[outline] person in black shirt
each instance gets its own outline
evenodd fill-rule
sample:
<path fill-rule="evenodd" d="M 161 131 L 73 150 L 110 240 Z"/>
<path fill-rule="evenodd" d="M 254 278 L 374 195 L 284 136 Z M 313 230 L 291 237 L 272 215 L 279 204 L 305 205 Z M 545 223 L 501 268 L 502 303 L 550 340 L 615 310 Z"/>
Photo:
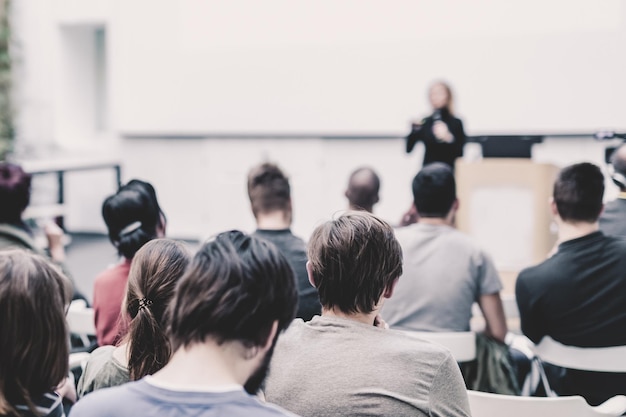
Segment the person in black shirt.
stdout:
<path fill-rule="evenodd" d="M 406 139 L 406 152 L 410 153 L 418 141 L 423 141 L 425 148 L 423 166 L 433 162 L 442 162 L 450 165 L 453 169 L 456 158 L 462 156 L 466 138 L 462 121 L 454 116 L 453 109 L 453 96 L 450 88 L 446 83 L 436 82 L 429 88 L 429 100 L 433 109 L 432 115 L 425 118 L 419 123 L 413 123 L 411 132 Z"/>
<path fill-rule="evenodd" d="M 603 207 L 604 179 L 602 172 L 597 166 L 589 163 L 582 163 L 563 168 L 554 186 L 552 210 L 559 228 L 559 243 L 556 253 L 541 264 L 521 271 L 516 283 L 516 296 L 520 314 L 522 332 L 536 344 L 546 335 L 563 344 L 582 347 L 602 347 L 626 345 L 626 240 L 604 235 L 599 229 L 598 220 Z M 581 395 L 592 405 L 597 405 L 618 394 L 626 394 L 626 374 L 578 371 L 553 367 L 551 371 L 550 386 L 560 395 Z"/>
<path fill-rule="evenodd" d="M 292 207 L 289 180 L 278 166 L 269 163 L 265 163 L 251 169 L 248 178 L 248 193 L 252 209 L 257 225 L 257 230 L 252 234 L 275 245 L 287 259 L 295 274 L 298 292 L 298 306 L 296 317 L 308 321 L 314 316 L 321 313 L 321 305 L 319 301 L 317 290 L 310 284 L 306 268 L 307 260 L 305 242 L 291 232 L 290 227 L 292 220 Z"/>

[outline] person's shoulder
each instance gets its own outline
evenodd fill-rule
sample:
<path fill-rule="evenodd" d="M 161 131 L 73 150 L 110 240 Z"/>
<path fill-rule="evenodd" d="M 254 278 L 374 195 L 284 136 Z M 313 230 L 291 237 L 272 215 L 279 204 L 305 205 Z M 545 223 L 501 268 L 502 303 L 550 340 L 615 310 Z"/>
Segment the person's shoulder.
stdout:
<path fill-rule="evenodd" d="M 90 354 L 85 366 L 85 373 L 83 374 L 95 375 L 101 371 L 103 367 L 110 363 L 113 359 L 113 351 L 115 350 L 115 346 L 110 345 L 106 345 L 97 348 Z"/>
<path fill-rule="evenodd" d="M 288 328 L 278 337 L 278 344 L 285 345 L 293 341 L 298 345 L 298 341 L 302 336 L 305 331 L 306 333 L 307 323 L 303 319 L 299 318 L 295 318 L 290 324 Z"/>
<path fill-rule="evenodd" d="M 136 403 L 137 395 L 135 389 L 142 381 L 136 381 L 119 386 L 98 390 L 80 399 L 72 408 L 70 417 L 95 417 L 112 415 L 121 416 L 125 416 L 124 411 L 131 408 L 128 405 Z"/>
<path fill-rule="evenodd" d="M 422 359 L 426 359 L 430 362 L 439 363 L 446 360 L 450 355 L 449 350 L 440 345 L 425 339 L 418 332 L 414 332 L 391 329 L 388 329 L 386 335 L 384 335 L 385 345 L 392 346 L 397 356 L 414 357 L 418 356 Z"/>
<path fill-rule="evenodd" d="M 527 285 L 540 284 L 545 284 L 550 279 L 555 277 L 554 270 L 555 272 L 555 265 L 559 264 L 557 257 L 558 253 L 538 264 L 523 269 L 518 273 L 517 281 Z"/>
<path fill-rule="evenodd" d="M 613 246 L 619 250 L 619 249 L 624 250 L 626 250 L 626 237 L 623 236 L 603 234 L 603 236 L 605 244 Z"/>
<path fill-rule="evenodd" d="M 252 397 L 252 408 L 254 408 L 254 411 L 250 410 L 251 412 L 244 415 L 253 415 L 257 417 L 298 417 L 297 415 L 290 412 L 284 409 L 277 405 L 271 403 L 263 402 L 256 397 Z"/>
<path fill-rule="evenodd" d="M 405 226 L 402 226 L 394 228 L 394 233 L 396 238 L 401 245 L 406 245 L 421 239 L 421 226 L 419 223 L 416 223 Z"/>
<path fill-rule="evenodd" d="M 129 262 L 124 260 L 112 265 L 111 265 L 97 275 L 94 282 L 94 286 L 108 285 L 112 283 L 115 283 L 122 279 L 126 278 L 128 274 L 130 266 Z"/>
<path fill-rule="evenodd" d="M 441 234 L 445 240 L 445 246 L 457 251 L 461 250 L 468 254 L 481 257 L 489 257 L 487 252 L 476 240 L 466 233 L 461 231 L 454 227 L 446 226 L 442 226 Z"/>

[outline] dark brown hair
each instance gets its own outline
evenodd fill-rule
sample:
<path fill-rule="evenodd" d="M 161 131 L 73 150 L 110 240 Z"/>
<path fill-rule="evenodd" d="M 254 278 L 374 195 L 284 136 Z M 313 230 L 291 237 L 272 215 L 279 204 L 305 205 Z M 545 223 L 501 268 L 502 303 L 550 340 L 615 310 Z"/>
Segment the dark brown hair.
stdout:
<path fill-rule="evenodd" d="M 205 243 L 194 257 L 189 268 L 178 284 L 173 302 L 170 308 L 170 338 L 173 350 L 196 343 L 203 343 L 208 337 L 221 344 L 227 341 L 238 341 L 249 347 L 263 345 L 270 334 L 274 321 L 278 321 L 278 333 L 287 328 L 295 316 L 297 297 L 294 274 L 288 262 L 275 246 L 261 239 L 237 231 L 223 232 Z"/>
<path fill-rule="evenodd" d="M 39 415 L 34 404 L 37 398 L 53 389 L 67 376 L 69 348 L 68 343 L 68 333 L 65 316 L 65 306 L 69 303 L 71 296 L 69 281 L 58 269 L 41 256 L 20 250 L 0 251 L 0 416 L 21 416 L 15 405 L 26 405 L 34 415 Z"/>
<path fill-rule="evenodd" d="M 110 240 L 118 250 L 119 254 L 128 259 L 132 259 L 136 252 L 147 242 L 157 237 L 158 230 L 164 220 L 162 211 L 158 203 L 154 189 L 149 183 L 137 180 L 133 180 L 120 188 L 117 193 L 106 198 L 102 207 L 102 215 L 107 227 Z"/>
<path fill-rule="evenodd" d="M 282 171 L 277 165 L 269 163 L 265 163 L 253 168 L 249 173 L 248 178 L 248 193 L 254 215 L 257 216 L 258 213 L 266 213 L 274 211 L 289 211 L 291 208 L 291 202 L 290 187 L 288 179 Z"/>
<path fill-rule="evenodd" d="M 318 291 L 321 303 L 326 309 L 337 308 L 345 313 L 368 313 L 373 311 L 384 291 L 392 286 L 394 281 L 402 274 L 402 254 L 400 246 L 394 235 L 393 229 L 385 222 L 368 212 L 348 212 L 338 218 L 327 222 L 317 227 L 312 234 L 308 247 L 308 254 L 313 280 Z"/>
<path fill-rule="evenodd" d="M 0 204 L 0 223 L 19 223 L 21 220 L 21 214 L 29 204 L 31 188 L 31 175 L 24 172 L 20 166 L 10 163 L 0 162 L 0 200 L 3 204 Z"/>
<path fill-rule="evenodd" d="M 579 221 L 592 223 L 597 221 L 602 211 L 603 204 L 604 184 L 604 177 L 599 167 L 590 163 L 580 163 L 563 168 L 560 172 L 554 185 L 553 196 L 560 218 L 565 221 L 571 221 L 575 222 Z"/>
<path fill-rule="evenodd" d="M 131 319 L 128 332 L 125 338 L 129 343 L 129 350 L 128 367 L 131 380 L 136 380 L 160 370 L 167 362 L 170 356 L 170 346 L 166 335 L 165 312 L 169 305 L 174 293 L 175 286 L 187 267 L 191 258 L 191 253 L 184 244 L 173 240 L 165 239 L 156 239 L 145 244 L 135 255 L 130 270 L 125 303 L 127 311 Z"/>

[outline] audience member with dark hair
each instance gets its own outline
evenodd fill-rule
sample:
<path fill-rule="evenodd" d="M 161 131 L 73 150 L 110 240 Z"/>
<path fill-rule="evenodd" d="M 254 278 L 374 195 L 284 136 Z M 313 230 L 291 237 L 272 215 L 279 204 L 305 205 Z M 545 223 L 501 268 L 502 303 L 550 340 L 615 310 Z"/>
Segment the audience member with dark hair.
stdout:
<path fill-rule="evenodd" d="M 69 281 L 61 272 L 42 257 L 22 250 L 0 251 L 0 416 L 11 417 L 60 417 L 64 415 L 62 399 L 55 391 L 68 374 L 68 333 L 65 316 L 65 309 L 71 298 L 71 286 Z"/>
<path fill-rule="evenodd" d="M 93 302 L 97 341 L 100 346 L 116 344 L 124 330 L 120 327 L 121 321 L 120 312 L 132 259 L 136 252 L 147 242 L 165 236 L 165 218 L 159 206 L 154 189 L 150 184 L 138 180 L 134 180 L 120 188 L 118 192 L 105 200 L 102 209 L 102 214 L 108 229 L 109 239 L 116 248 L 122 259 L 120 263 L 102 272 L 95 280 Z"/>
<path fill-rule="evenodd" d="M 611 156 L 612 180 L 619 188 L 620 192 L 617 199 L 606 204 L 604 210 L 599 219 L 599 226 L 601 231 L 608 235 L 626 237 L 626 144 L 623 144 L 615 150 Z"/>
<path fill-rule="evenodd" d="M 128 333 L 123 337 L 119 346 L 103 346 L 92 352 L 78 384 L 78 395 L 81 397 L 95 390 L 115 386 L 150 375 L 162 368 L 168 361 L 170 354 L 170 346 L 166 335 L 165 312 L 173 296 L 176 284 L 185 271 L 191 257 L 189 250 L 183 243 L 167 239 L 155 239 L 145 244 L 135 255 L 130 270 L 124 306 L 131 320 L 128 329 Z"/>
<path fill-rule="evenodd" d="M 373 169 L 366 167 L 361 167 L 352 172 L 349 178 L 348 186 L 345 195 L 349 202 L 349 210 L 364 210 L 371 213 L 373 212 L 373 207 L 379 200 L 380 179 Z"/>
<path fill-rule="evenodd" d="M 267 240 L 276 245 L 289 262 L 295 273 L 298 288 L 299 300 L 297 313 L 296 317 L 309 321 L 314 315 L 319 314 L 321 309 L 316 290 L 309 285 L 306 269 L 306 250 L 304 241 L 292 233 L 290 229 L 292 221 L 292 206 L 289 180 L 278 166 L 269 163 L 265 163 L 253 168 L 248 174 L 248 193 L 252 209 L 258 227 L 253 235 Z"/>
<path fill-rule="evenodd" d="M 413 180 L 414 205 L 420 218 L 419 223 L 395 230 L 402 249 L 405 261 L 403 276 L 396 289 L 394 297 L 387 301 L 383 310 L 383 316 L 390 326 L 408 330 L 435 331 L 469 331 L 473 302 L 478 302 L 486 321 L 486 335 L 503 342 L 507 332 L 507 328 L 500 296 L 501 282 L 491 257 L 482 250 L 468 237 L 453 227 L 454 217 L 459 206 L 454 175 L 450 167 L 442 163 L 433 163 L 423 168 Z"/>
<path fill-rule="evenodd" d="M 242 416 L 285 416 L 292 415 L 274 406 L 264 404 L 250 394 L 256 393 L 264 378 L 278 335 L 289 326 L 295 315 L 297 296 L 292 269 L 278 249 L 264 240 L 235 231 L 223 233 L 204 244 L 194 257 L 188 270 L 178 283 L 173 301 L 168 311 L 171 320 L 169 331 L 173 354 L 168 364 L 158 372 L 141 380 L 90 394 L 76 404 L 72 411 L 72 417 L 125 416 L 160 416 L 169 415 L 203 417 L 222 415 L 235 417 Z"/>
<path fill-rule="evenodd" d="M 563 344 L 584 347 L 601 347 L 626 345 L 626 241 L 619 238 L 606 236 L 599 229 L 598 220 L 603 208 L 604 177 L 600 169 L 591 163 L 581 163 L 566 167 L 560 173 L 554 185 L 551 209 L 559 228 L 558 247 L 554 255 L 540 264 L 522 271 L 516 281 L 516 295 L 520 313 L 522 332 L 536 344 L 546 335 Z M 626 394 L 626 374 L 612 373 L 597 373 L 549 367 L 549 378 L 551 386 L 559 395 L 582 395 L 591 405 L 596 405 L 617 394 Z"/>
<path fill-rule="evenodd" d="M 66 275 L 71 278 L 64 265 L 65 257 L 65 251 L 63 243 L 64 232 L 57 224 L 51 221 L 45 224 L 43 230 L 46 236 L 48 244 L 48 254 L 42 248 L 38 246 L 34 238 L 34 231 L 23 221 L 22 216 L 30 202 L 31 188 L 31 175 L 27 173 L 18 165 L 0 161 L 0 250 L 17 249 L 24 249 L 42 255 L 48 255 L 53 262 L 61 266 Z M 79 298 L 84 299 L 83 295 L 78 292 L 72 282 L 74 290 L 73 299 Z"/>
<path fill-rule="evenodd" d="M 365 211 L 347 213 L 316 228 L 309 242 L 307 271 L 311 282 L 318 290 L 322 306 L 322 314 L 307 322 L 296 320 L 278 342 L 264 390 L 266 399 L 304 416 L 369 415 L 385 415 L 398 417 L 422 415 L 469 416 L 470 412 L 465 388 L 458 365 L 448 351 L 436 345 L 387 328 L 377 315 L 386 299 L 390 297 L 402 272 L 402 253 L 392 228 L 383 221 Z"/>

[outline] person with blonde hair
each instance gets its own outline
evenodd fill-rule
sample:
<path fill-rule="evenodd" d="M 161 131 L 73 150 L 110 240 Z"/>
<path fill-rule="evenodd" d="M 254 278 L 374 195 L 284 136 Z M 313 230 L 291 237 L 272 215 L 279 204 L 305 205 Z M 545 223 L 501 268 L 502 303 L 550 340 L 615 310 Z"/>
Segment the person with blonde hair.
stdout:
<path fill-rule="evenodd" d="M 0 251 L 0 417 L 64 417 L 62 396 L 55 392 L 68 375 L 68 357 L 69 353 L 68 332 L 65 316 L 65 310 L 70 301 L 72 292 L 70 282 L 58 269 L 43 257 L 23 250 Z"/>
<path fill-rule="evenodd" d="M 411 131 L 406 140 L 406 152 L 410 153 L 418 141 L 424 142 L 425 150 L 422 167 L 434 162 L 442 162 L 454 169 L 456 158 L 462 156 L 466 138 L 462 121 L 455 117 L 453 106 L 453 95 L 451 87 L 443 81 L 438 81 L 433 83 L 429 89 L 429 100 L 433 110 L 432 114 L 418 123 L 413 123 Z"/>
<path fill-rule="evenodd" d="M 190 261 L 191 253 L 183 243 L 167 239 L 156 239 L 145 244 L 135 255 L 130 270 L 124 305 L 124 317 L 131 317 L 127 332 L 119 346 L 104 346 L 97 349 L 90 356 L 78 385 L 78 395 L 81 397 L 95 390 L 120 385 L 132 380 L 138 380 L 159 370 L 168 362 L 171 350 L 166 334 L 165 313 L 173 296 L 175 287 Z"/>

